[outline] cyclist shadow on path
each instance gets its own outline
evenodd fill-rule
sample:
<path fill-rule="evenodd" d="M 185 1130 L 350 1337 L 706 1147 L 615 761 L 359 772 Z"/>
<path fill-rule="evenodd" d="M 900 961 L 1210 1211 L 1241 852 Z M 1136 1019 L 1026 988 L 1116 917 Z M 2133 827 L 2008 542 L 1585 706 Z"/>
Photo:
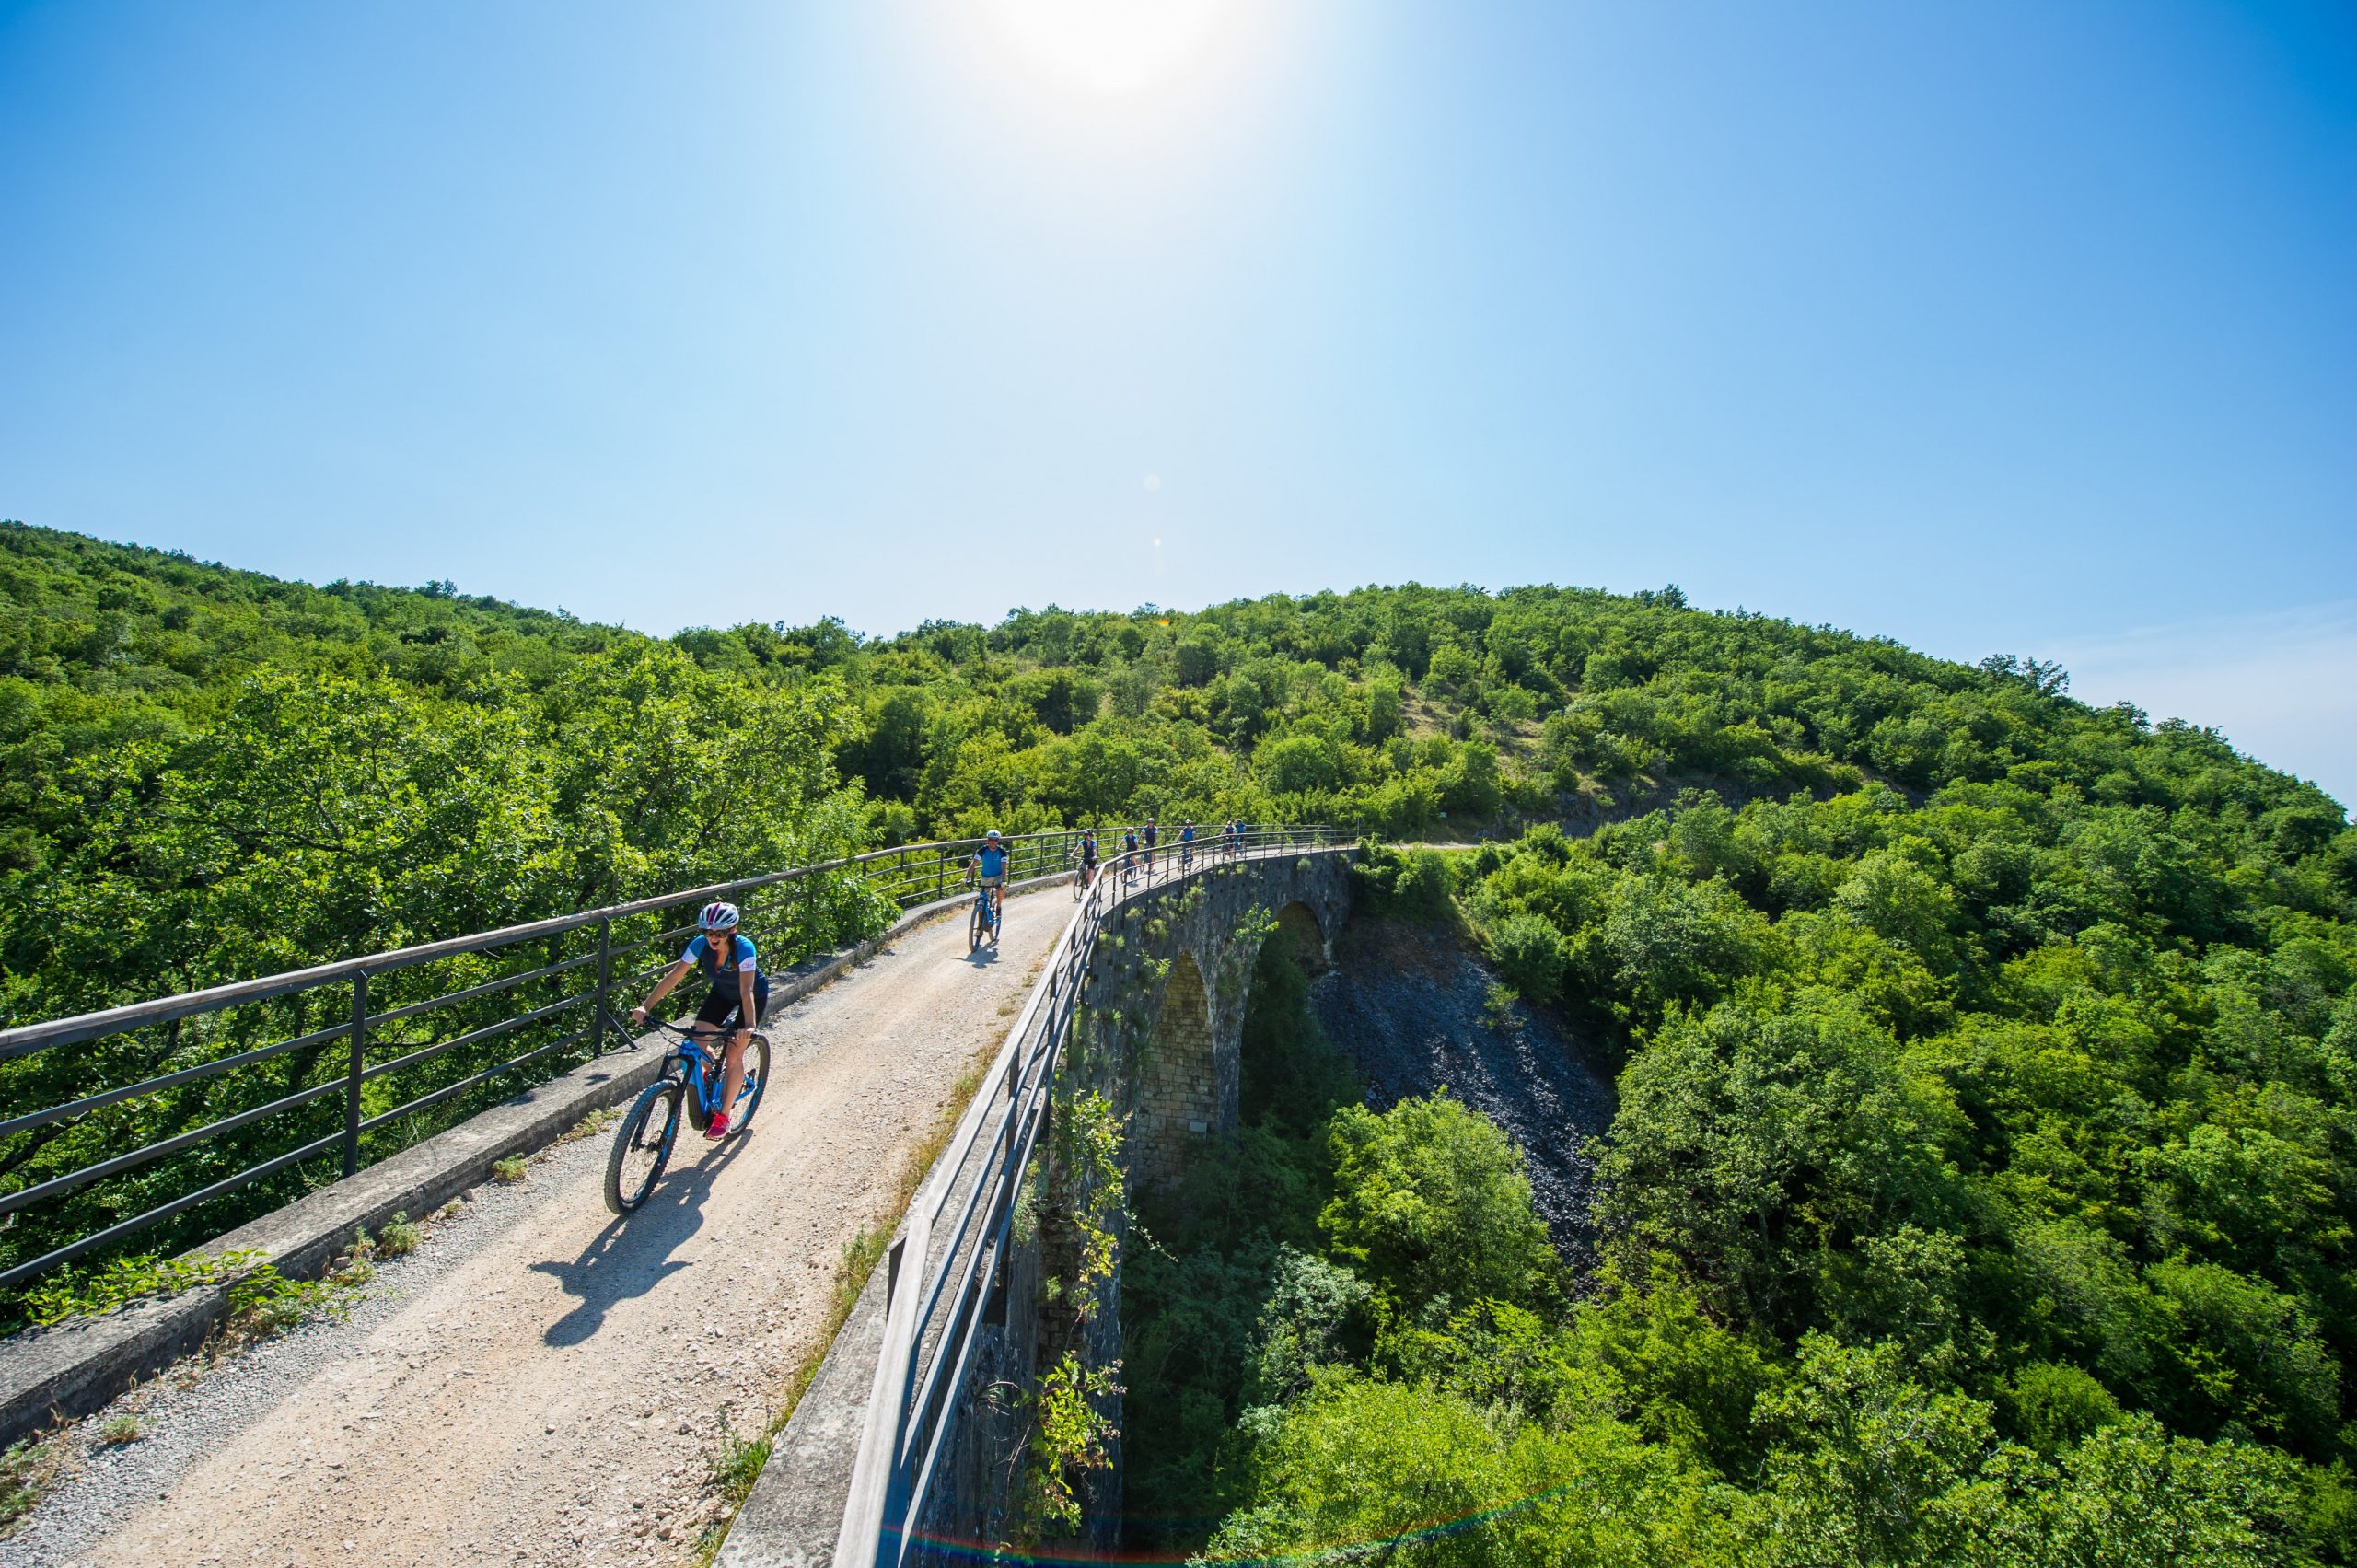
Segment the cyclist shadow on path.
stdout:
<path fill-rule="evenodd" d="M 717 1179 L 737 1157 L 746 1137 L 732 1136 L 691 1167 L 669 1168 L 644 1206 L 629 1216 L 610 1221 L 573 1262 L 536 1261 L 528 1269 L 555 1277 L 566 1295 L 579 1298 L 575 1307 L 543 1332 L 543 1343 L 559 1347 L 581 1344 L 598 1331 L 610 1308 L 619 1302 L 648 1294 L 671 1274 L 693 1264 L 668 1255 L 702 1227 L 702 1208 Z M 682 1121 L 680 1142 L 701 1138 Z"/>

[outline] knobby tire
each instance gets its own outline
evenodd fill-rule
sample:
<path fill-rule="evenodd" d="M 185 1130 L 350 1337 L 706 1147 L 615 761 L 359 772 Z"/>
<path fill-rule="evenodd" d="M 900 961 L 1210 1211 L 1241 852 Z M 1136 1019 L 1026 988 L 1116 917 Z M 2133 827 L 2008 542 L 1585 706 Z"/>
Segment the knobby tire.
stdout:
<path fill-rule="evenodd" d="M 743 1055 L 744 1084 L 740 1087 L 737 1106 L 731 1109 L 731 1132 L 740 1132 L 749 1126 L 766 1089 L 771 1069 L 771 1042 L 766 1035 L 757 1031 L 749 1036 Z"/>
<path fill-rule="evenodd" d="M 643 1090 L 618 1128 L 609 1159 L 604 1184 L 605 1203 L 615 1215 L 627 1215 L 644 1205 L 662 1176 L 674 1147 L 681 1116 L 684 1086 L 668 1074 Z"/>

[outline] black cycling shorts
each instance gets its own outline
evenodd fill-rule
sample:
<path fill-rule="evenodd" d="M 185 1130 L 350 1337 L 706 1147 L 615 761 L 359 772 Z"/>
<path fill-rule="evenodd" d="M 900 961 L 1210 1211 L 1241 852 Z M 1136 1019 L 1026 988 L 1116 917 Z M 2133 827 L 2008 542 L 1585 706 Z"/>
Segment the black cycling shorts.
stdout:
<path fill-rule="evenodd" d="M 726 1029 L 737 1027 L 741 996 L 734 981 L 725 988 L 714 986 L 707 993 L 696 1015 L 696 1022 L 716 1029 Z M 757 977 L 755 992 L 756 1016 L 747 1028 L 758 1027 L 765 1011 L 769 987 L 765 977 Z"/>

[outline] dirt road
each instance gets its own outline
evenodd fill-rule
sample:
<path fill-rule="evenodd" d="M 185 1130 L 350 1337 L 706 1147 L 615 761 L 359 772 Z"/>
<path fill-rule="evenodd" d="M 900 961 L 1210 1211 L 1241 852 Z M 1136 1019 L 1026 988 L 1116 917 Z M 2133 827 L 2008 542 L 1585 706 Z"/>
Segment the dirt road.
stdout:
<path fill-rule="evenodd" d="M 601 1204 L 606 1136 L 587 1137 L 534 1162 L 521 1188 L 489 1191 L 413 1257 L 388 1265 L 350 1324 L 320 1326 L 226 1365 L 191 1388 L 128 1396 L 151 1434 L 126 1446 L 87 1453 L 80 1472 L 0 1548 L 0 1562 L 228 1565 L 669 1563 L 686 1559 L 716 1507 L 710 1477 L 725 1419 L 753 1432 L 823 1325 L 839 1254 L 865 1223 L 880 1218 L 910 1153 L 938 1122 L 952 1081 L 1002 1040 L 1034 970 L 1074 909 L 1060 888 L 1010 901 L 1002 952 L 968 957 L 962 919 L 939 920 L 771 1021 L 776 1074 L 750 1132 L 715 1146 L 687 1139 L 649 1208 L 616 1223 Z"/>

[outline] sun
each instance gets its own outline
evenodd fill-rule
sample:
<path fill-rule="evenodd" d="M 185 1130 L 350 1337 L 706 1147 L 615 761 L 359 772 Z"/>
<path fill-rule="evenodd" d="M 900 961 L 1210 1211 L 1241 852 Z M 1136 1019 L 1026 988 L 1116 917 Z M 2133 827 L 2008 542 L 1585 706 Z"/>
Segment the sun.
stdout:
<path fill-rule="evenodd" d="M 1093 92 L 1109 95 L 1132 92 L 1182 66 L 1204 43 L 1229 0 L 991 0 L 990 8 L 999 16 L 1014 42 L 1039 65 Z"/>

